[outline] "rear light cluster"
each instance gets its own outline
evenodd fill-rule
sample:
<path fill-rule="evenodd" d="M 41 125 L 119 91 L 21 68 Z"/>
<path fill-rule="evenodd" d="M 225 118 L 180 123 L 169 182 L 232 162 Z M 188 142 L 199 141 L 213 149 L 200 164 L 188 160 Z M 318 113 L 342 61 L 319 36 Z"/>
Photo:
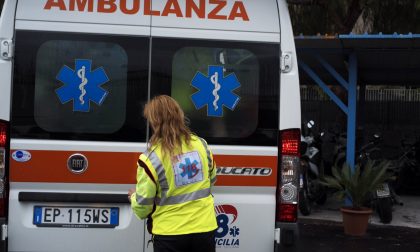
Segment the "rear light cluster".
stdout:
<path fill-rule="evenodd" d="M 6 175 L 7 163 L 7 155 L 9 143 L 9 136 L 8 123 L 1 121 L 0 122 L 0 217 L 5 217 L 6 213 L 7 205 L 7 179 Z"/>
<path fill-rule="evenodd" d="M 300 129 L 292 129 L 290 130 L 285 130 L 280 132 L 279 137 L 279 166 L 279 176 L 277 188 L 277 202 L 276 221 L 283 222 L 297 222 L 297 212 L 299 181 L 300 149 Z"/>
<path fill-rule="evenodd" d="M 280 204 L 280 207 L 278 215 L 280 215 L 280 220 L 278 221 L 287 222 L 296 222 L 297 220 L 297 204 Z"/>

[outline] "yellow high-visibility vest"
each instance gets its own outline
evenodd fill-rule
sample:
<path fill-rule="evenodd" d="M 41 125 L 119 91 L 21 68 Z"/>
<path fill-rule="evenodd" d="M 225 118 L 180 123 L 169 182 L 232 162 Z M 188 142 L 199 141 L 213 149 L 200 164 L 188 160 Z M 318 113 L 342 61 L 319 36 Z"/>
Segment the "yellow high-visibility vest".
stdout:
<path fill-rule="evenodd" d="M 131 194 L 131 207 L 138 218 L 143 219 L 148 218 L 148 224 L 149 230 L 152 234 L 165 235 L 175 235 L 208 232 L 216 229 L 217 225 L 214 207 L 214 201 L 211 192 L 211 188 L 214 184 L 216 180 L 216 169 L 212 154 L 204 140 L 194 135 L 191 135 L 190 147 L 183 142 L 181 152 L 173 161 L 168 157 L 163 158 L 160 145 L 153 146 L 146 152 L 140 155 L 138 163 L 136 193 Z"/>

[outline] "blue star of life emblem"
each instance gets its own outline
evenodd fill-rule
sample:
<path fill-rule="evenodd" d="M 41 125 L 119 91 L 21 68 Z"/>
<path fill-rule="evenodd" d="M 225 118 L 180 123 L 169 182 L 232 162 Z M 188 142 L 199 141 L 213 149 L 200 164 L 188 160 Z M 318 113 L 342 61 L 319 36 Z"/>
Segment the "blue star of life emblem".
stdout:
<path fill-rule="evenodd" d="M 223 116 L 223 105 L 233 111 L 241 98 L 233 92 L 236 89 L 241 86 L 235 74 L 233 73 L 225 77 L 223 73 L 223 66 L 208 66 L 208 77 L 200 72 L 195 75 L 191 83 L 193 87 L 199 90 L 191 96 L 192 101 L 197 109 L 200 109 L 206 105 L 207 105 L 207 115 L 210 116 L 219 117 Z"/>
<path fill-rule="evenodd" d="M 89 112 L 90 108 L 90 100 L 101 106 L 107 95 L 109 93 L 100 87 L 100 86 L 109 81 L 109 80 L 103 68 L 98 68 L 93 71 L 91 69 L 92 62 L 90 60 L 82 59 L 77 59 L 75 62 L 75 70 L 72 69 L 67 66 L 63 66 L 57 76 L 57 80 L 61 81 L 64 85 L 56 90 L 59 100 L 63 104 L 73 100 L 73 111 Z"/>
<path fill-rule="evenodd" d="M 238 236 L 240 232 L 238 231 L 240 231 L 239 228 L 238 228 L 235 226 L 233 226 L 233 227 L 229 229 L 229 234 L 234 237 Z"/>

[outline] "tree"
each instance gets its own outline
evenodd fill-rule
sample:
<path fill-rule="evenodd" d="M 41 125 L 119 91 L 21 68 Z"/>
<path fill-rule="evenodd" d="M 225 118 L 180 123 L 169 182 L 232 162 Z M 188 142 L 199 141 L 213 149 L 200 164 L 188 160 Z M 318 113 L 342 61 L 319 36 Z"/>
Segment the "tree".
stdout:
<path fill-rule="evenodd" d="M 389 33 L 398 32 L 396 33 L 420 32 L 420 0 L 322 0 L 287 0 L 294 30 L 296 34 L 312 35 L 317 33 L 326 34 L 347 34 L 351 32 L 358 33 L 379 33 L 377 32 Z"/>
<path fill-rule="evenodd" d="M 369 0 L 369 7 L 366 11 L 364 16 L 372 20 L 373 32 L 378 33 L 378 32 L 391 33 L 395 32 L 400 33 L 406 33 L 410 32 L 415 33 L 420 33 L 420 0 L 385 0 L 377 1 Z"/>

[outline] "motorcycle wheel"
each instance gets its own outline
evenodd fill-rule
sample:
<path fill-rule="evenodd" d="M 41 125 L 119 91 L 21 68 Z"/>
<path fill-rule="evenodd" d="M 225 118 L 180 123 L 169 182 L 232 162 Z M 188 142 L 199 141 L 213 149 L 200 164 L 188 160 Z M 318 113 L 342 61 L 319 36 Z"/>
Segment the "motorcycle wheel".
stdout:
<path fill-rule="evenodd" d="M 388 197 L 386 198 L 381 198 L 377 199 L 377 212 L 382 223 L 387 224 L 391 222 L 392 220 L 392 199 Z"/>
<path fill-rule="evenodd" d="M 299 191 L 299 209 L 301 213 L 301 214 L 305 216 L 310 215 L 312 209 L 311 204 L 308 193 L 308 187 L 307 178 L 307 174 L 305 173 L 303 173 L 303 189 L 302 187 Z"/>
<path fill-rule="evenodd" d="M 308 196 L 305 190 L 303 189 L 302 188 L 299 192 L 299 209 L 301 213 L 301 214 L 305 216 L 310 215 L 312 209 L 310 201 Z"/>

